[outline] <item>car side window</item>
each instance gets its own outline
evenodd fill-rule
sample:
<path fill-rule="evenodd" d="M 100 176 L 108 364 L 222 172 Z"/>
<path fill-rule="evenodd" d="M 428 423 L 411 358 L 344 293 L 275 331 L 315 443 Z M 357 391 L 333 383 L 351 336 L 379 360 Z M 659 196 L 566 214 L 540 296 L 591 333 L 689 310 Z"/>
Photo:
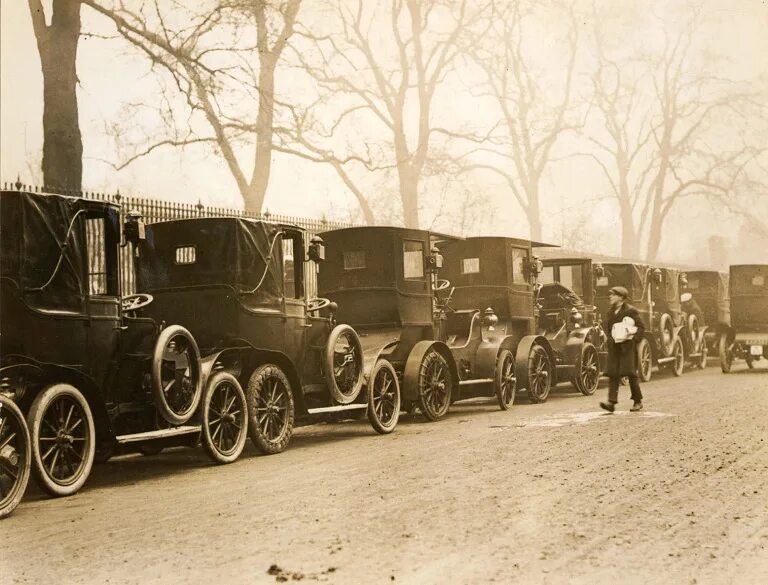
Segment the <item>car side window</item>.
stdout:
<path fill-rule="evenodd" d="M 513 247 L 511 248 L 512 278 L 512 282 L 515 284 L 526 284 L 528 283 L 526 275 L 526 266 L 528 258 L 528 250 L 521 248 Z"/>
<path fill-rule="evenodd" d="M 403 240 L 403 270 L 405 279 L 419 279 L 424 278 L 424 243 L 420 241 L 410 240 Z"/>
<path fill-rule="evenodd" d="M 304 253 L 303 242 L 300 234 L 284 234 L 282 238 L 282 262 L 284 294 L 286 298 L 302 298 L 304 293 L 303 272 L 303 263 Z"/>
<path fill-rule="evenodd" d="M 116 253 L 112 248 L 115 244 L 115 236 L 113 226 L 102 217 L 91 217 L 86 220 L 86 234 L 88 253 L 88 278 L 89 294 L 93 296 L 117 296 L 117 262 Z"/>

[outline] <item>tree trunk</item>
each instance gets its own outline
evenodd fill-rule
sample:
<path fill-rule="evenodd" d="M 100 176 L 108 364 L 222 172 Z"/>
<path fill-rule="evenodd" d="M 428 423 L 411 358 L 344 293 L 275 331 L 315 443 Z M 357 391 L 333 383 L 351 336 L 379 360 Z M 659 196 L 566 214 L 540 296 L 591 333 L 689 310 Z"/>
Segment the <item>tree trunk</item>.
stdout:
<path fill-rule="evenodd" d="M 405 227 L 416 229 L 420 228 L 420 221 L 418 203 L 418 179 L 409 172 L 401 173 L 401 199 L 403 211 L 403 219 Z"/>
<path fill-rule="evenodd" d="M 82 183 L 82 158 L 83 148 L 79 125 L 76 89 L 77 82 L 76 65 L 77 50 L 81 23 L 79 0 L 54 0 L 51 26 L 46 26 L 41 0 L 28 0 L 39 52 L 44 83 L 44 99 L 43 128 L 44 138 L 42 168 L 45 185 L 52 188 L 80 191 Z"/>
<path fill-rule="evenodd" d="M 247 192 L 242 194 L 246 211 L 262 213 L 271 171 L 274 112 L 275 70 L 277 63 L 276 59 L 271 55 L 267 56 L 262 55 L 260 59 L 259 86 L 259 106 L 256 127 L 256 148 L 253 175 Z"/>

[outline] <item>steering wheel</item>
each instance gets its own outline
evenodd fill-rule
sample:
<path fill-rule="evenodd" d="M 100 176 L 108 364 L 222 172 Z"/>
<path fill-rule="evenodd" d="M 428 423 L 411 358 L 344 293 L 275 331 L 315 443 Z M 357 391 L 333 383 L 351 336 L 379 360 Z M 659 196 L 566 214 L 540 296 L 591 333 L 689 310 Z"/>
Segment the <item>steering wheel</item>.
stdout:
<path fill-rule="evenodd" d="M 153 302 L 153 296 L 149 294 L 134 294 L 123 297 L 121 302 L 123 312 L 132 312 L 145 307 Z"/>
<path fill-rule="evenodd" d="M 331 302 L 330 300 L 326 298 L 317 297 L 308 300 L 308 311 L 313 312 L 321 310 L 326 308 L 330 306 Z"/>
<path fill-rule="evenodd" d="M 434 289 L 435 292 L 444 290 L 450 287 L 450 281 L 449 281 L 445 279 L 437 279 L 436 282 Z"/>

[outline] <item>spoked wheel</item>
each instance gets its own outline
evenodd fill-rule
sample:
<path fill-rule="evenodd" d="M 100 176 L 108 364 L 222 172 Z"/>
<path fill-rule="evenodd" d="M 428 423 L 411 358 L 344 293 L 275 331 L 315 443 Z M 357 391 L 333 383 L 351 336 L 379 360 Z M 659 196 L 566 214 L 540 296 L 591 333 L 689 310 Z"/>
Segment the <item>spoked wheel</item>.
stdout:
<path fill-rule="evenodd" d="M 32 472 L 36 481 L 43 490 L 54 496 L 67 496 L 75 493 L 82 487 L 90 473 L 95 457 L 95 434 L 94 423 L 90 409 L 85 399 L 77 389 L 68 384 L 61 383 L 47 387 L 35 398 L 28 415 L 28 422 L 32 444 Z"/>
<path fill-rule="evenodd" d="M 208 384 L 203 397 L 202 424 L 202 443 L 206 452 L 213 461 L 223 464 L 230 463 L 236 460 L 243 451 L 247 437 L 248 423 L 246 396 L 239 382 L 232 374 L 225 372 L 218 372 L 213 375 Z"/>
<path fill-rule="evenodd" d="M 730 373 L 733 359 L 733 355 L 730 349 L 725 335 L 721 335 L 719 341 L 719 350 L 721 369 L 723 373 Z"/>
<path fill-rule="evenodd" d="M 185 424 L 192 417 L 199 404 L 202 393 L 200 356 L 197 344 L 189 331 L 179 325 L 171 325 L 161 331 L 154 348 L 151 372 L 152 385 L 156 407 L 166 421 L 175 425 Z"/>
<path fill-rule="evenodd" d="M 497 356 L 494 383 L 494 391 L 499 407 L 503 410 L 509 410 L 514 402 L 516 391 L 515 362 L 513 353 L 506 349 L 502 349 Z"/>
<path fill-rule="evenodd" d="M 667 357 L 671 357 L 674 353 L 674 324 L 670 315 L 666 313 L 663 313 L 660 318 L 659 328 L 661 333 L 663 351 Z"/>
<path fill-rule="evenodd" d="M 424 356 L 420 365 L 418 379 L 418 385 L 419 407 L 426 418 L 430 421 L 438 420 L 446 415 L 450 407 L 453 382 L 449 365 L 445 358 L 434 349 L 430 349 Z"/>
<path fill-rule="evenodd" d="M 534 344 L 531 348 L 528 358 L 528 392 L 530 401 L 534 403 L 540 403 L 546 401 L 550 392 L 552 380 L 552 366 L 549 357 L 545 348 L 538 344 Z"/>
<path fill-rule="evenodd" d="M 706 344 L 702 339 L 701 348 L 701 353 L 698 359 L 697 366 L 698 368 L 703 370 L 707 367 L 708 353 L 708 348 Z"/>
<path fill-rule="evenodd" d="M 293 432 L 295 414 L 293 397 L 290 382 L 279 366 L 272 364 L 265 364 L 255 369 L 250 378 L 246 392 L 246 397 L 248 408 L 248 433 L 256 447 L 264 454 L 275 454 L 281 452 L 287 447 Z"/>
<path fill-rule="evenodd" d="M 599 383 L 600 372 L 599 363 L 599 357 L 596 347 L 591 343 L 585 342 L 582 347 L 581 353 L 576 376 L 576 388 L 584 395 L 593 395 L 597 388 Z"/>
<path fill-rule="evenodd" d="M 367 413 L 368 419 L 372 427 L 380 434 L 386 434 L 393 431 L 399 419 L 401 401 L 400 388 L 395 369 L 388 360 L 379 359 L 374 366 L 369 377 L 369 393 Z"/>
<path fill-rule="evenodd" d="M 5 396 L 0 395 L 0 518 L 4 518 L 10 515 L 23 497 L 29 480 L 31 460 L 31 444 L 29 431 L 23 415 L 14 402 Z"/>
<path fill-rule="evenodd" d="M 638 374 L 640 381 L 644 383 L 650 381 L 652 376 L 652 371 L 653 359 L 650 344 L 646 338 L 642 338 L 637 344 Z"/>
<path fill-rule="evenodd" d="M 334 400 L 339 404 L 345 405 L 354 402 L 361 390 L 363 382 L 363 355 L 361 343 L 358 335 L 352 327 L 343 324 L 335 327 L 329 336 L 326 344 L 324 369 L 327 384 Z"/>
<path fill-rule="evenodd" d="M 674 359 L 672 363 L 672 373 L 677 377 L 681 376 L 684 370 L 685 360 L 683 345 L 682 341 L 678 336 L 673 343 L 672 356 Z"/>

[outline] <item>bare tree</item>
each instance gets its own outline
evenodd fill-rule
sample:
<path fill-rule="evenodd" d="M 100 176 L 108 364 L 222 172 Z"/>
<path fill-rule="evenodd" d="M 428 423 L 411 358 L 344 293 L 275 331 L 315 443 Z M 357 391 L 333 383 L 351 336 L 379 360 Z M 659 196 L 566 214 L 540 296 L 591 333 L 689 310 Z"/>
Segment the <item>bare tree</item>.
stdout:
<path fill-rule="evenodd" d="M 173 19 L 162 10 L 160 2 L 139 3 L 133 9 L 121 0 L 81 0 L 86 4 L 112 21 L 121 35 L 148 57 L 153 67 L 170 77 L 170 88 L 182 96 L 189 111 L 185 114 L 174 107 L 168 87 L 160 103 L 163 110 L 160 115 L 166 124 L 166 135 L 148 140 L 138 151 L 117 166 L 121 168 L 161 147 L 181 147 L 208 142 L 221 155 L 234 179 L 247 211 L 262 211 L 270 177 L 276 105 L 276 74 L 284 48 L 293 31 L 301 0 L 290 0 L 270 2 L 262 0 L 220 0 L 201 2 L 185 14 L 180 4 L 163 5 L 174 12 Z M 240 149 L 253 148 L 250 165 L 241 162 Z M 206 130 L 200 130 L 191 118 L 201 114 Z M 172 28 L 170 21 L 187 23 Z M 247 40 L 255 36 L 255 44 Z"/>
<path fill-rule="evenodd" d="M 445 168 L 440 156 L 433 157 L 436 135 L 448 140 L 453 132 L 437 125 L 433 113 L 437 93 L 449 75 L 460 52 L 458 37 L 479 21 L 483 6 L 472 10 L 470 2 L 399 0 L 371 2 L 336 0 L 331 3 L 334 29 L 323 33 L 310 26 L 303 27 L 299 34 L 306 42 L 302 47 L 297 44 L 293 53 L 299 65 L 312 77 L 320 91 L 317 99 L 294 112 L 294 123 L 281 134 L 285 141 L 280 150 L 331 166 L 355 197 L 369 223 L 375 222 L 371 201 L 373 196 L 364 185 L 371 173 L 392 171 L 396 174 L 397 192 L 405 225 L 415 228 L 421 224 L 420 205 L 424 177 Z"/>
<path fill-rule="evenodd" d="M 83 148 L 78 116 L 76 58 L 81 25 L 79 0 L 53 0 L 50 24 L 46 23 L 46 18 L 41 0 L 28 0 L 28 3 L 42 68 L 44 89 L 43 130 L 43 147 L 42 168 L 45 185 L 53 188 L 80 191 L 82 181 L 82 158 Z"/>
<path fill-rule="evenodd" d="M 554 161 L 553 150 L 558 140 L 565 132 L 578 129 L 581 124 L 572 120 L 572 93 L 578 42 L 577 23 L 572 6 L 566 9 L 568 20 L 566 60 L 558 83 L 548 87 L 542 71 L 535 66 L 532 52 L 526 51 L 524 39 L 528 24 L 533 18 L 532 4 L 519 0 L 494 2 L 488 15 L 490 26 L 480 37 L 469 37 L 470 44 L 465 49 L 484 73 L 487 91 L 480 94 L 491 98 L 500 112 L 501 122 L 493 133 L 493 145 L 480 146 L 472 152 L 481 155 L 463 167 L 464 171 L 485 170 L 501 176 L 529 220 L 531 239 L 541 240 L 543 229 L 541 210 L 541 183 L 546 171 Z"/>
<path fill-rule="evenodd" d="M 746 109 L 752 105 L 752 95 L 728 80 L 703 73 L 694 63 L 694 45 L 700 30 L 696 12 L 682 31 L 674 35 L 667 33 L 663 52 L 627 63 L 608 57 L 602 32 L 596 28 L 596 68 L 592 78 L 594 104 L 602 122 L 602 130 L 587 137 L 595 150 L 587 153 L 599 166 L 618 202 L 622 228 L 622 256 L 634 258 L 643 256 L 649 260 L 657 259 L 667 221 L 673 208 L 685 198 L 708 198 L 728 206 L 737 186 L 746 179 L 746 171 L 761 149 L 737 137 L 735 132 L 719 123 L 723 115 L 730 115 L 729 124 L 735 125 L 746 119 Z"/>

